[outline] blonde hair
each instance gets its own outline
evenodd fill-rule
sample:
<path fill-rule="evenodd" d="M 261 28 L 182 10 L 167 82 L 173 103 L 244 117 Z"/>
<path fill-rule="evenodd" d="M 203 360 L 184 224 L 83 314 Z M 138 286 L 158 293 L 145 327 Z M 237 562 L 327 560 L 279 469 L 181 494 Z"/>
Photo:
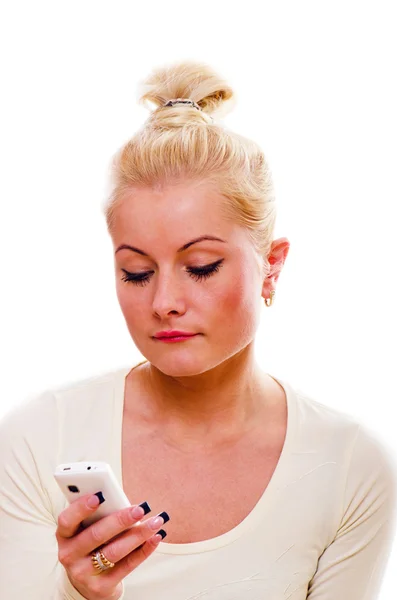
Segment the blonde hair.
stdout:
<path fill-rule="evenodd" d="M 213 183 L 219 193 L 225 197 L 224 215 L 246 229 L 252 244 L 259 257 L 260 266 L 265 273 L 269 268 L 267 257 L 271 246 L 276 216 L 276 210 L 271 173 L 262 150 L 256 143 L 228 129 L 210 115 L 226 115 L 235 104 L 235 95 L 231 87 L 207 64 L 190 61 L 185 61 L 155 69 L 143 82 L 138 98 L 139 103 L 147 106 L 149 101 L 157 107 L 140 130 L 116 153 L 111 162 L 111 191 L 103 208 L 109 234 L 112 235 L 115 214 L 119 203 L 130 187 L 149 187 L 188 181 Z M 190 105 L 163 106 L 167 101 L 176 98 L 190 99 L 196 102 L 202 110 Z"/>

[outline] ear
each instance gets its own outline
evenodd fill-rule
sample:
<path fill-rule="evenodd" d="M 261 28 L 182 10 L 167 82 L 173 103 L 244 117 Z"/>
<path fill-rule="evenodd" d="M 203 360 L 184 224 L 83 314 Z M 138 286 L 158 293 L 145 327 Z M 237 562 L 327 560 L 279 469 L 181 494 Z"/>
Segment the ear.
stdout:
<path fill-rule="evenodd" d="M 270 265 L 270 269 L 266 277 L 263 282 L 262 293 L 263 298 L 269 298 L 271 290 L 275 290 L 276 284 L 289 252 L 290 244 L 289 239 L 283 237 L 273 241 L 267 259 Z"/>

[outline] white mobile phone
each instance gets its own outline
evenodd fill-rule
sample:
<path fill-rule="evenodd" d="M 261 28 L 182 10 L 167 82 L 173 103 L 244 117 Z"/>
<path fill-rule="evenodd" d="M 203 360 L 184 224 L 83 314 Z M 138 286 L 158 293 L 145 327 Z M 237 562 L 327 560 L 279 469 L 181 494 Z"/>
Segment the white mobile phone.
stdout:
<path fill-rule="evenodd" d="M 86 527 L 102 518 L 122 509 L 132 506 L 108 463 L 99 461 L 82 461 L 78 462 L 64 463 L 57 466 L 55 471 L 54 476 L 59 486 L 69 503 L 86 494 L 97 494 L 100 500 L 100 504 L 93 514 L 83 520 L 82 525 Z"/>

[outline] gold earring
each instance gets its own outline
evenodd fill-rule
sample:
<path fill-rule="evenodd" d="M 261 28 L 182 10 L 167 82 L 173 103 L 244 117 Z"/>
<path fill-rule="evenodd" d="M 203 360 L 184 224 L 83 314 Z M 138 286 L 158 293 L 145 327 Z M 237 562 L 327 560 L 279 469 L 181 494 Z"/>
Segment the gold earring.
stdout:
<path fill-rule="evenodd" d="M 272 290 L 270 293 L 270 299 L 267 299 L 266 297 L 265 302 L 266 306 L 269 307 L 273 304 L 273 298 L 275 294 L 275 290 Z"/>

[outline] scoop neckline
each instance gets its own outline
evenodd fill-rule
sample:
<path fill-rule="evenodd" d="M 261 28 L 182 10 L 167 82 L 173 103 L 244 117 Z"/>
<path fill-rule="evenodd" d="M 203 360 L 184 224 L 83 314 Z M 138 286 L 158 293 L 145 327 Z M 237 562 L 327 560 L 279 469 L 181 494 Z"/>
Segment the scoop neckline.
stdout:
<path fill-rule="evenodd" d="M 230 530 L 218 536 L 201 541 L 186 543 L 172 543 L 160 542 L 155 553 L 180 555 L 200 553 L 217 549 L 233 542 L 258 524 L 267 510 L 271 505 L 275 498 L 279 483 L 281 482 L 288 464 L 288 460 L 295 435 L 296 423 L 296 399 L 293 388 L 288 382 L 273 375 L 266 373 L 273 379 L 281 385 L 285 392 L 287 405 L 287 422 L 286 433 L 281 453 L 270 481 L 256 504 L 248 515 L 236 526 Z M 130 371 L 148 361 L 144 360 L 135 365 L 121 368 L 116 373 L 114 392 L 115 396 L 114 424 L 115 440 L 114 470 L 120 484 L 123 485 L 122 468 L 122 422 L 125 396 L 125 380 Z"/>

